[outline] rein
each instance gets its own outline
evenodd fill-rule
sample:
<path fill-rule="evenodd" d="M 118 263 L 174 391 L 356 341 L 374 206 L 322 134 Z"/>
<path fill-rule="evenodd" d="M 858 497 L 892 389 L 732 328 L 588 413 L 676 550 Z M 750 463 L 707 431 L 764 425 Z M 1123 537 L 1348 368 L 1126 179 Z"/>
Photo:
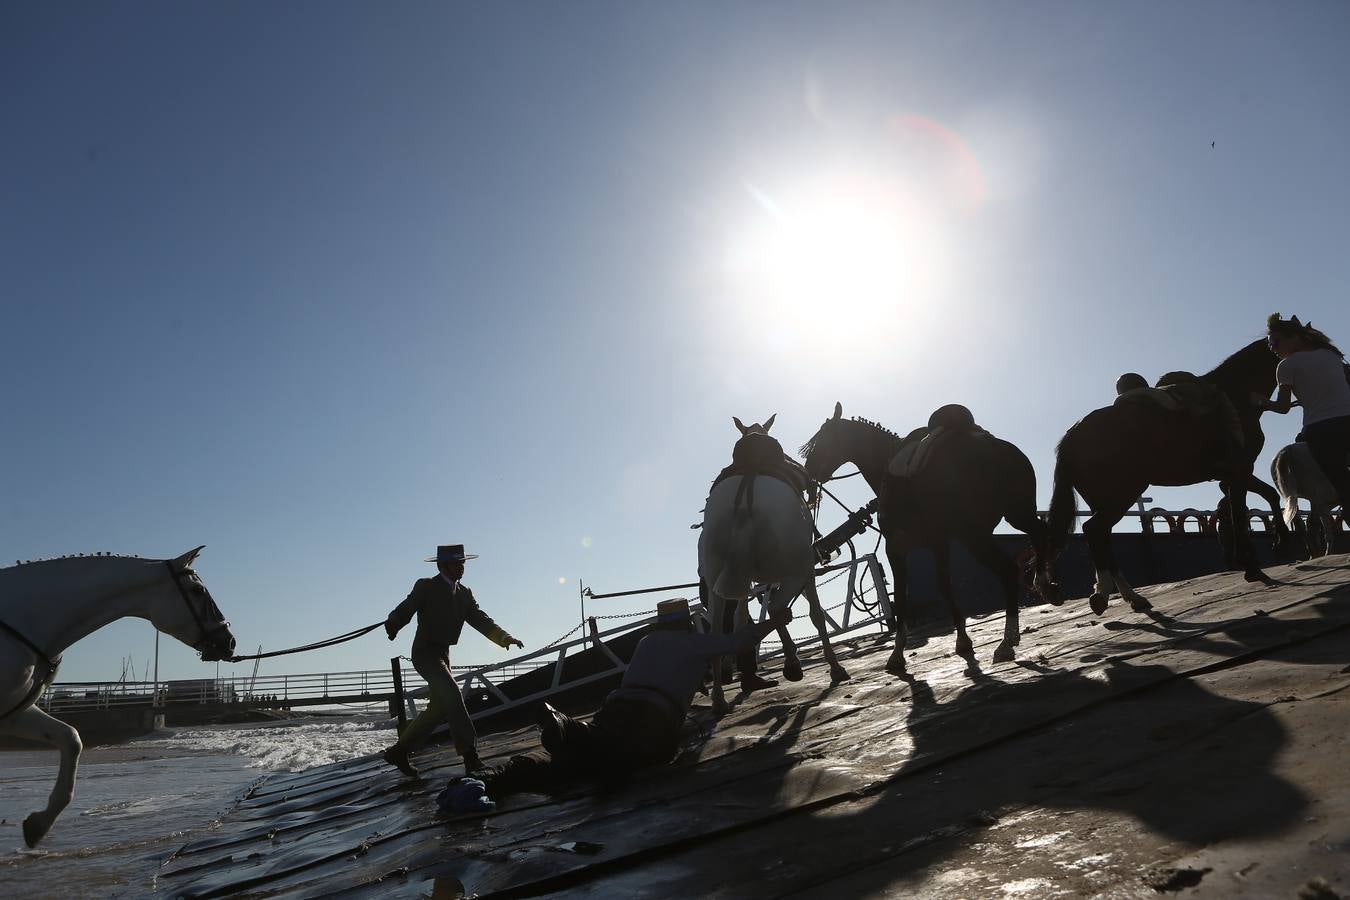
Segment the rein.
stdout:
<path fill-rule="evenodd" d="M 825 482 L 817 481 L 816 486 L 851 516 L 856 514 L 835 495 L 825 487 Z M 868 513 L 875 512 L 879 501 L 875 499 L 859 512 L 867 511 Z M 866 521 L 866 526 L 881 535 L 880 530 L 870 523 L 870 517 Z M 828 479 L 826 481 L 838 480 L 841 478 L 847 478 L 860 473 L 855 471 L 849 475 Z"/>
<path fill-rule="evenodd" d="M 320 649 L 349 641 L 362 636 L 385 624 L 383 620 L 367 626 L 329 639 L 287 649 L 250 655 L 230 657 L 228 661 L 233 663 L 248 660 L 261 659 L 303 652 L 311 650 Z"/>

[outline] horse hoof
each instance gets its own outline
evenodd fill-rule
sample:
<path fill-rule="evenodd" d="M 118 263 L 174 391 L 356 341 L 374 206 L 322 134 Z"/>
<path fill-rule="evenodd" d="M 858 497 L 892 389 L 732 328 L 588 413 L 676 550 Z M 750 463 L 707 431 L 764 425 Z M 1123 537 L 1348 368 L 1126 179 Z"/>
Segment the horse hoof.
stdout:
<path fill-rule="evenodd" d="M 1065 603 L 1065 598 L 1057 583 L 1051 583 L 1046 591 L 1046 600 L 1053 606 L 1061 606 Z"/>
<path fill-rule="evenodd" d="M 802 669 L 799 660 L 794 658 L 785 660 L 782 672 L 783 676 L 787 681 L 794 682 L 801 681 L 803 677 Z"/>
<path fill-rule="evenodd" d="M 956 644 L 955 651 L 957 655 L 965 659 L 970 660 L 974 658 L 973 644 L 967 639 L 965 640 L 958 640 Z"/>
<path fill-rule="evenodd" d="M 831 680 L 832 684 L 837 684 L 851 680 L 851 676 L 845 669 L 840 666 L 831 667 Z"/>
<path fill-rule="evenodd" d="M 750 693 L 756 690 L 765 689 L 777 686 L 778 682 L 775 680 L 756 675 L 741 676 L 740 683 L 741 690 L 746 693 Z"/>
<path fill-rule="evenodd" d="M 892 653 L 885 666 L 885 670 L 889 673 L 898 677 L 903 677 L 907 675 L 907 670 L 904 658 L 903 651 L 898 651 Z"/>
<path fill-rule="evenodd" d="M 1274 584 L 1274 581 L 1261 570 L 1257 569 L 1248 571 L 1244 575 L 1245 581 L 1252 583 L 1258 582 L 1268 585 Z"/>
<path fill-rule="evenodd" d="M 1007 662 L 1011 662 L 1015 660 L 1015 649 L 1010 645 L 1000 644 L 993 655 L 993 661 L 997 663 Z"/>
<path fill-rule="evenodd" d="M 1128 599 L 1129 603 L 1133 611 L 1141 613 L 1151 611 L 1153 608 L 1152 604 L 1142 597 Z"/>
<path fill-rule="evenodd" d="M 1101 593 L 1095 593 L 1090 596 L 1089 601 L 1092 611 L 1097 615 L 1103 615 L 1107 610 L 1109 598 L 1107 594 Z"/>
<path fill-rule="evenodd" d="M 32 849 L 45 835 L 49 829 L 50 825 L 44 826 L 40 823 L 37 812 L 26 817 L 22 824 L 23 835 L 26 845 Z"/>

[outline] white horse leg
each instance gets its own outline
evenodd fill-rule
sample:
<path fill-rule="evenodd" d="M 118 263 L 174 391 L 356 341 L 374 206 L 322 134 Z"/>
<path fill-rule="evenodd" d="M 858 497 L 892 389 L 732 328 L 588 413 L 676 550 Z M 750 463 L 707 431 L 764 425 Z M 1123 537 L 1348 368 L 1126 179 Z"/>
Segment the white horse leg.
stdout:
<path fill-rule="evenodd" d="M 1147 612 L 1153 608 L 1151 603 L 1134 589 L 1125 579 L 1119 571 L 1115 571 L 1112 575 L 1114 582 L 1122 596 L 1129 604 L 1134 612 Z"/>
<path fill-rule="evenodd" d="M 38 708 L 31 706 L 9 718 L 4 724 L 7 732 L 15 736 L 50 745 L 60 750 L 60 770 L 45 810 L 34 812 L 23 821 L 23 833 L 26 844 L 32 848 L 47 834 L 56 819 L 72 800 L 79 756 L 82 750 L 82 744 L 78 733 L 75 729 Z"/>

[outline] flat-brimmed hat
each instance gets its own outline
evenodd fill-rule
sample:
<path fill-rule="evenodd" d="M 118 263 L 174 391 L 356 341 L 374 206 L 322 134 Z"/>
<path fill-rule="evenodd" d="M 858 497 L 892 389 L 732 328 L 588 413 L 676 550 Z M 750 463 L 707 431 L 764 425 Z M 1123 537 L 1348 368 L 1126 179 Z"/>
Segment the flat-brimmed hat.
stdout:
<path fill-rule="evenodd" d="M 436 556 L 427 559 L 424 561 L 437 563 L 448 562 L 461 562 L 467 559 L 471 559 L 478 558 L 476 554 L 465 554 L 463 545 L 438 545 Z"/>

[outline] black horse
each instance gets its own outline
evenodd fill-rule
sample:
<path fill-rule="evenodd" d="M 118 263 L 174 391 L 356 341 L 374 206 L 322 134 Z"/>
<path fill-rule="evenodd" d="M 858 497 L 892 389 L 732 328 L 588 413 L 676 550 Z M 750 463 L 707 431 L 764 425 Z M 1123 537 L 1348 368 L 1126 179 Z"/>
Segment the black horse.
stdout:
<path fill-rule="evenodd" d="M 1113 591 L 1118 590 L 1137 612 L 1152 606 L 1122 578 L 1111 547 L 1111 530 L 1149 485 L 1182 486 L 1218 479 L 1225 496 L 1237 558 L 1249 581 L 1267 580 L 1256 561 L 1249 533 L 1246 494 L 1253 484 L 1253 464 L 1265 441 L 1252 395 L 1268 397 L 1275 388 L 1275 359 L 1262 339 L 1243 348 L 1196 381 L 1202 390 L 1209 389 L 1217 414 L 1195 415 L 1145 403 L 1120 403 L 1093 411 L 1069 429 L 1058 445 L 1049 525 L 1055 551 L 1066 544 L 1076 516 L 1075 489 L 1094 512 L 1083 527 L 1098 578 L 1090 602 L 1094 613 L 1103 614 Z"/>
<path fill-rule="evenodd" d="M 878 525 L 886 540 L 886 553 L 892 569 L 897 630 L 895 646 L 885 668 L 894 674 L 905 674 L 906 554 L 913 547 L 925 547 L 933 551 L 940 590 L 949 606 L 957 634 L 956 652 L 974 665 L 974 651 L 953 592 L 949 558 L 950 540 L 958 540 L 999 579 L 1006 598 L 1005 633 L 993 657 L 996 662 L 1011 661 L 1020 639 L 1019 618 L 1020 580 L 1016 563 L 1000 548 L 991 534 L 1001 518 L 1030 536 L 1036 552 L 1035 588 L 1047 601 L 1062 602 L 1048 572 L 1048 530 L 1037 514 L 1034 470 L 1026 456 L 1014 445 L 974 428 L 964 407 L 944 407 L 939 413 L 957 410 L 962 414 L 948 421 L 947 436 L 934 447 L 922 467 L 911 474 L 892 474 L 892 463 L 907 440 L 877 424 L 861 419 L 844 420 L 838 402 L 832 415 L 801 450 L 808 474 L 824 481 L 846 462 L 855 464 L 879 500 Z"/>

